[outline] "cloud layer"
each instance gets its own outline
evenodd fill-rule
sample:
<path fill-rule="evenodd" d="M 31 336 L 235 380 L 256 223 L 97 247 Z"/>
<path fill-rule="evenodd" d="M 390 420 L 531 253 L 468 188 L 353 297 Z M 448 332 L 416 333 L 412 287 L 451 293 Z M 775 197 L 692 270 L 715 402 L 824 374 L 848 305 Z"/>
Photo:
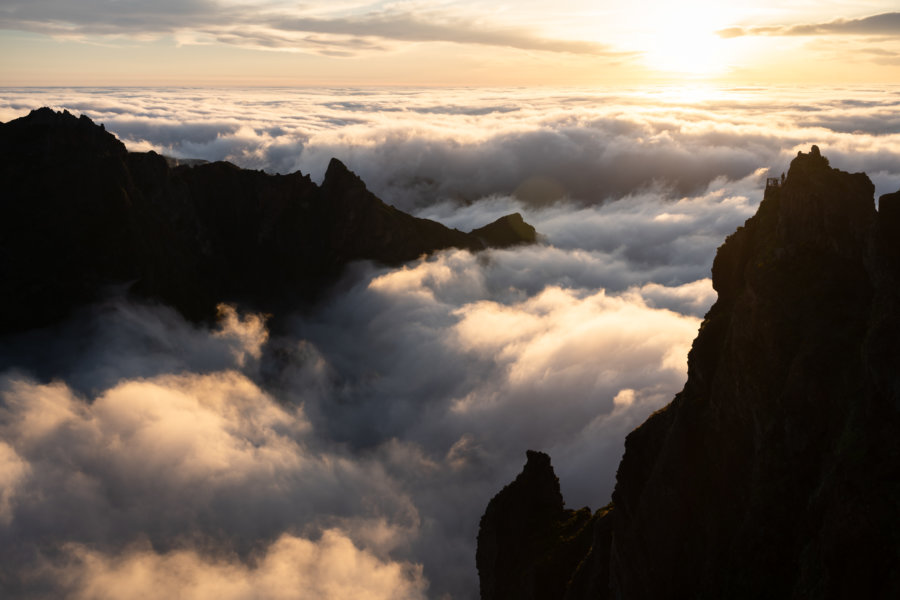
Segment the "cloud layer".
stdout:
<path fill-rule="evenodd" d="M 131 149 L 151 149 L 178 157 L 229 160 L 243 167 L 279 172 L 301 170 L 320 180 L 331 157 L 340 157 L 375 193 L 404 210 L 415 210 L 442 200 L 469 203 L 491 195 L 514 195 L 534 206 L 565 198 L 587 204 L 649 191 L 675 198 L 704 191 L 716 178 L 737 181 L 764 167 L 779 175 L 798 151 L 817 143 L 834 163 L 849 171 L 866 170 L 880 194 L 900 189 L 900 136 L 896 124 L 897 97 L 878 89 L 705 89 L 690 97 L 669 88 L 647 88 L 630 91 L 549 90 L 543 94 L 516 90 L 332 90 L 264 89 L 253 91 L 124 90 L 88 89 L 72 90 L 6 90 L 0 101 L 0 119 L 8 120 L 42 104 L 85 113 L 121 137 Z"/>
<path fill-rule="evenodd" d="M 544 235 L 540 245 L 479 253 L 449 250 L 394 270 L 366 263 L 354 264 L 326 302 L 292 319 L 276 336 L 267 330 L 264 318 L 224 307 L 217 329 L 198 329 L 165 307 L 138 305 L 113 296 L 52 330 L 25 333 L 0 347 L 0 587 L 9 597 L 129 598 L 176 588 L 187 598 L 238 597 L 246 590 L 268 597 L 315 597 L 477 598 L 474 549 L 479 517 L 490 498 L 521 469 L 527 447 L 550 452 L 569 505 L 597 507 L 608 500 L 626 433 L 676 394 L 685 379 L 687 350 L 714 295 L 708 276 L 716 246 L 757 209 L 766 175 L 781 173 L 797 150 L 818 142 L 835 167 L 869 171 L 882 193 L 900 188 L 900 139 L 893 129 L 894 99 L 878 91 L 783 94 L 780 90 L 719 91 L 704 100 L 682 100 L 662 89 L 618 93 L 482 91 L 238 91 L 82 90 L 7 90 L 0 101 L 0 119 L 46 104 L 88 114 L 122 137 L 130 147 L 278 171 L 301 169 L 319 179 L 332 154 L 346 160 L 386 201 L 464 230 L 517 210 Z"/>
<path fill-rule="evenodd" d="M 238 600 L 249 598 L 342 600 L 347 598 L 414 600 L 424 598 L 427 585 L 421 574 L 421 569 L 407 565 L 381 562 L 369 553 L 360 550 L 338 530 L 326 530 L 319 540 L 313 541 L 285 534 L 260 553 L 249 565 L 236 559 L 205 557 L 194 550 L 186 549 L 159 554 L 148 547 L 138 544 L 117 555 L 106 555 L 82 545 L 72 544 L 63 548 L 70 561 L 66 567 L 47 568 L 50 575 L 66 581 L 66 597 L 82 600 L 114 598 L 120 600 L 153 597 L 180 598 L 187 600 Z"/>

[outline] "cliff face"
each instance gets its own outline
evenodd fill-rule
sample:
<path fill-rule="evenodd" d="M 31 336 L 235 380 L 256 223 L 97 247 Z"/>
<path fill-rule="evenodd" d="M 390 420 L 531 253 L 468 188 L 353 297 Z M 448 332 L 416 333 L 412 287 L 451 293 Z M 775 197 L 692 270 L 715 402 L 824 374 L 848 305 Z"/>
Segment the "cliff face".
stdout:
<path fill-rule="evenodd" d="M 704 320 L 690 353 L 688 381 L 676 398 L 628 436 L 613 495 L 608 565 L 595 566 L 596 586 L 569 597 L 660 598 L 900 598 L 900 291 L 900 209 L 896 195 L 883 196 L 879 213 L 875 211 L 872 184 L 865 175 L 834 170 L 814 146 L 810 154 L 799 153 L 782 185 L 768 187 L 757 214 L 724 242 L 713 264 L 713 284 L 720 296 Z"/>
<path fill-rule="evenodd" d="M 254 308 L 275 312 L 313 300 L 349 261 L 365 259 L 396 265 L 442 248 L 482 249 L 487 245 L 480 236 L 464 233 L 402 212 L 382 202 L 364 187 L 364 183 L 337 160 L 332 160 L 321 187 L 302 174 L 270 175 L 221 162 L 181 167 L 154 153 L 130 153 L 116 138 L 86 118 L 42 109 L 0 126 L 0 175 L 5 187 L 0 202 L 0 273 L 5 291 L 0 300 L 0 334 L 53 323 L 79 305 L 95 299 L 105 285 L 127 283 L 135 293 L 170 304 L 192 319 L 212 317 L 217 301 L 239 301 Z"/>

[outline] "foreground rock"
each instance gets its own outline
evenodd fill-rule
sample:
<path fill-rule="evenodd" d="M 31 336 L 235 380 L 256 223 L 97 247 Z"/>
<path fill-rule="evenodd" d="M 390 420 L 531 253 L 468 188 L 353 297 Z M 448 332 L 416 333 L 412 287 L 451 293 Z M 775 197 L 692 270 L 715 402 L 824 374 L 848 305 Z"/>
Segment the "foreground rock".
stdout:
<path fill-rule="evenodd" d="M 121 142 L 85 117 L 78 118 L 44 108 L 0 126 L 0 179 L 5 187 L 0 202 L 0 276 L 5 288 L 0 300 L 0 334 L 54 323 L 79 305 L 95 300 L 107 285 L 127 284 L 133 292 L 171 305 L 193 320 L 213 317 L 217 302 L 232 301 L 273 313 L 314 300 L 350 261 L 365 259 L 395 265 L 446 247 L 480 250 L 497 238 L 502 246 L 534 240 L 534 231 L 518 217 L 498 235 L 472 235 L 403 213 L 375 197 L 360 179 L 334 158 L 320 187 L 302 174 L 276 175 L 241 169 L 226 162 L 180 165 L 154 153 L 129 153 Z"/>
<path fill-rule="evenodd" d="M 480 576 L 482 597 L 486 599 L 515 598 L 524 600 L 544 598 L 562 598 L 579 565 L 592 546 L 594 529 L 591 525 L 591 511 L 586 508 L 577 511 L 565 509 L 558 482 L 550 463 L 550 457 L 544 453 L 528 451 L 526 464 L 522 473 L 492 500 L 481 520 L 477 550 L 476 563 Z"/>
<path fill-rule="evenodd" d="M 900 598 L 900 281 L 900 208 L 896 193 L 882 198 L 880 212 L 875 212 L 872 184 L 863 173 L 850 174 L 832 168 L 814 145 L 810 153 L 797 155 L 783 184 L 769 186 L 757 213 L 724 242 L 713 264 L 713 284 L 720 296 L 704 320 L 690 353 L 688 381 L 675 399 L 628 436 L 610 510 L 598 512 L 587 526 L 611 535 L 596 535 L 581 564 L 548 586 L 566 591 L 539 597 L 652 599 L 669 598 Z M 494 591 L 535 576 L 535 566 L 523 563 L 512 569 L 479 562 L 483 598 L 516 598 Z M 567 543 L 545 551 L 543 560 L 577 564 Z M 502 547 L 510 538 L 491 542 Z M 550 493 L 547 483 L 537 495 Z M 507 515 L 523 509 L 510 506 Z"/>

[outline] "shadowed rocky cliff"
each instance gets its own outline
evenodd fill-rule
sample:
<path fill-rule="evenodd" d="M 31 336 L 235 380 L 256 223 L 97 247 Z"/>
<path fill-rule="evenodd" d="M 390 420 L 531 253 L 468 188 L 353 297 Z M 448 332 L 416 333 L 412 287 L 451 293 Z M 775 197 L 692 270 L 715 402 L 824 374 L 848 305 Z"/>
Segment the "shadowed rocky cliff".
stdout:
<path fill-rule="evenodd" d="M 544 598 L 562 598 L 571 575 L 592 546 L 591 511 L 586 508 L 577 511 L 565 509 L 558 482 L 550 463 L 550 457 L 544 453 L 528 451 L 526 464 L 522 473 L 491 501 L 482 519 L 478 537 L 477 560 L 483 598 L 518 598 L 524 600 Z"/>
<path fill-rule="evenodd" d="M 720 246 L 711 274 L 719 298 L 706 317 L 689 355 L 688 382 L 675 399 L 628 436 L 610 507 L 597 513 L 585 527 L 594 527 L 593 544 L 580 558 L 572 558 L 570 543 L 542 549 L 542 560 L 568 564 L 547 587 L 564 592 L 533 597 L 654 599 L 667 598 L 900 598 L 900 275 L 900 194 L 883 195 L 876 213 L 869 177 L 833 169 L 816 147 L 793 160 L 785 182 L 768 185 L 758 212 Z M 484 599 L 514 598 L 507 586 L 537 577 L 533 561 L 519 560 L 514 565 L 484 558 L 479 537 L 478 563 Z M 499 516 L 496 507 L 511 504 L 506 489 L 490 505 L 482 521 L 482 535 L 531 502 L 523 493 Z M 536 528 L 552 527 L 559 517 L 546 515 Z M 518 538 L 508 536 L 490 543 L 501 548 Z M 536 495 L 548 494 L 553 485 L 547 484 Z"/>
<path fill-rule="evenodd" d="M 200 320 L 213 317 L 217 302 L 228 301 L 275 313 L 314 301 L 350 261 L 365 259 L 395 265 L 443 248 L 455 247 L 473 250 L 534 240 L 534 230 L 518 217 L 486 228 L 475 236 L 403 213 L 375 197 L 360 179 L 334 158 L 320 187 L 302 174 L 276 175 L 241 169 L 229 163 L 181 164 L 153 153 L 129 153 L 121 142 L 89 119 L 44 108 L 0 126 L 0 179 L 4 186 L 0 208 L 0 276 L 5 288 L 0 300 L 0 333 L 19 331 L 56 322 L 76 307 L 98 298 L 105 286 L 126 284 L 134 293 L 172 305 L 191 319 Z"/>

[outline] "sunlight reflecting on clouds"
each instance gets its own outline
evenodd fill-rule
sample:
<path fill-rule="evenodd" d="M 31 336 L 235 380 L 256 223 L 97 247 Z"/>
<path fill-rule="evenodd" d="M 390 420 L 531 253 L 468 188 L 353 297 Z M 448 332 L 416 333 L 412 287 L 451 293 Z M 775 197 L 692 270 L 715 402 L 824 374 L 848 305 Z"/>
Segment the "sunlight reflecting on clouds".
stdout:
<path fill-rule="evenodd" d="M 19 485 L 29 473 L 28 463 L 17 454 L 14 448 L 4 442 L 0 442 L 0 524 L 9 525 L 13 518 L 13 499 Z"/>
<path fill-rule="evenodd" d="M 265 320 L 262 316 L 254 314 L 239 315 L 234 307 L 226 304 L 221 304 L 217 306 L 218 318 L 218 329 L 213 333 L 215 337 L 233 341 L 232 348 L 237 366 L 244 366 L 248 357 L 255 359 L 260 359 L 262 346 L 268 339 L 268 331 L 265 326 Z"/>
<path fill-rule="evenodd" d="M 523 303 L 509 306 L 483 301 L 458 309 L 461 319 L 454 329 L 462 349 L 492 356 L 503 365 L 501 381 L 493 385 L 502 391 L 484 398 L 475 392 L 455 404 L 454 409 L 463 412 L 498 409 L 505 404 L 516 405 L 516 410 L 526 409 L 530 415 L 543 414 L 542 425 L 566 426 L 533 403 L 555 398 L 553 409 L 572 412 L 608 410 L 609 402 L 623 385 L 640 386 L 642 370 L 655 373 L 654 378 L 679 380 L 686 370 L 686 353 L 699 325 L 699 319 L 664 310 L 649 308 L 636 293 L 630 292 L 620 296 L 609 296 L 602 292 L 586 296 L 551 286 Z M 555 433 L 562 438 L 562 430 Z"/>
<path fill-rule="evenodd" d="M 97 459 L 95 452 L 102 448 L 109 452 L 100 477 L 108 476 L 127 484 L 164 493 L 168 490 L 203 496 L 220 486 L 242 485 L 266 472 L 301 468 L 297 443 L 309 429 L 300 407 L 288 410 L 275 403 L 244 376 L 232 372 L 203 376 L 173 375 L 147 380 L 124 381 L 89 404 L 78 398 L 61 384 L 37 385 L 24 380 L 11 381 L 4 397 L 7 419 L 3 427 L 4 436 L 27 456 L 53 460 L 66 456 L 66 462 L 89 464 Z M 185 486 L 204 486 L 189 491 Z"/>
<path fill-rule="evenodd" d="M 797 151 L 817 142 L 835 167 L 868 171 L 881 194 L 900 188 L 900 99 L 882 89 L 714 89 L 685 95 L 682 87 L 632 89 L 355 90 L 39 89 L 6 90 L 0 101 L 0 118 L 9 119 L 45 104 L 87 114 L 123 138 L 128 147 L 281 172 L 300 169 L 318 181 L 332 155 L 341 158 L 386 202 L 467 231 L 517 211 L 542 234 L 538 244 L 479 252 L 446 250 L 393 269 L 365 262 L 352 265 L 324 302 L 292 315 L 270 333 L 264 317 L 224 305 L 212 330 L 189 323 L 172 310 L 116 297 L 86 308 L 53 330 L 28 332 L 0 350 L 0 576 L 38 597 L 108 598 L 110 590 L 230 598 L 246 594 L 290 598 L 301 589 L 316 597 L 373 597 L 473 598 L 478 592 L 473 563 L 478 520 L 491 496 L 518 473 L 528 448 L 550 452 L 568 505 L 597 507 L 608 500 L 626 434 L 676 394 L 686 378 L 686 357 L 703 315 L 716 298 L 709 272 L 717 246 L 758 208 L 767 176 L 781 174 Z"/>
<path fill-rule="evenodd" d="M 241 562 L 233 556 L 204 556 L 193 550 L 175 550 L 159 555 L 150 548 L 139 544 L 117 555 L 106 555 L 83 545 L 71 544 L 66 547 L 71 563 L 55 576 L 68 580 L 70 598 L 82 600 L 126 600 L 152 597 L 191 600 L 236 600 L 248 598 L 287 600 L 314 598 L 324 600 L 343 600 L 350 598 L 365 600 L 412 600 L 424 598 L 427 585 L 423 579 L 421 567 L 405 563 L 386 562 L 359 548 L 339 530 L 327 530 L 315 541 L 285 534 L 259 553 L 249 565 Z"/>

